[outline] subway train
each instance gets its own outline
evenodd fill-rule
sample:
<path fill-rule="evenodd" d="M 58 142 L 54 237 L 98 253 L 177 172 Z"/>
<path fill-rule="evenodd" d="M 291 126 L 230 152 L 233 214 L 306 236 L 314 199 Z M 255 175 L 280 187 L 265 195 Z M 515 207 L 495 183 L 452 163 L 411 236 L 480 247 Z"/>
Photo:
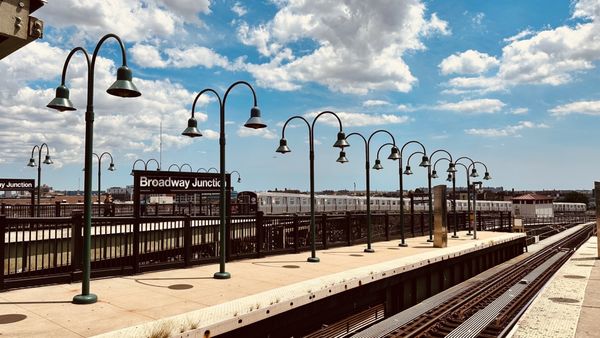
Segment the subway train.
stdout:
<path fill-rule="evenodd" d="M 245 205 L 249 205 L 251 210 L 257 210 L 269 214 L 304 213 L 310 212 L 310 194 L 279 192 L 262 192 L 242 191 L 237 194 L 237 203 Z M 362 211 L 366 210 L 366 196 L 333 195 L 315 195 L 315 212 L 331 212 Z M 399 211 L 399 199 L 391 197 L 371 197 L 371 211 Z M 512 201 L 499 201 L 477 200 L 477 211 L 512 211 Z M 587 206 L 582 203 L 554 203 L 553 207 L 554 211 L 562 213 L 571 212 L 585 212 Z M 414 197 L 414 210 L 420 212 L 428 210 L 428 201 L 427 196 Z M 469 203 L 465 200 L 456 200 L 456 211 L 467 211 Z M 410 210 L 410 198 L 405 197 L 403 201 L 405 210 Z M 447 200 L 448 210 L 451 210 L 451 200 Z"/>

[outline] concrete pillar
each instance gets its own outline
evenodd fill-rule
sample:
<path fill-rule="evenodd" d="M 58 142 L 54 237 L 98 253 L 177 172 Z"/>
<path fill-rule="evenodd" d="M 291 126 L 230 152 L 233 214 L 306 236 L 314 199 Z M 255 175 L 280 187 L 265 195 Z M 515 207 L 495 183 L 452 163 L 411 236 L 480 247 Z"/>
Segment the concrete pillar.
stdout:
<path fill-rule="evenodd" d="M 446 187 L 445 185 L 438 185 L 433 188 L 434 208 L 434 247 L 439 248 L 447 247 L 448 241 L 447 216 L 447 210 Z"/>
<path fill-rule="evenodd" d="M 600 224 L 600 182 L 594 182 L 594 194 L 596 197 L 596 238 L 600 237 L 599 235 L 598 237 L 598 228 Z M 600 258 L 600 245 L 598 245 L 600 241 L 596 240 L 596 247 L 598 251 L 598 258 Z"/>

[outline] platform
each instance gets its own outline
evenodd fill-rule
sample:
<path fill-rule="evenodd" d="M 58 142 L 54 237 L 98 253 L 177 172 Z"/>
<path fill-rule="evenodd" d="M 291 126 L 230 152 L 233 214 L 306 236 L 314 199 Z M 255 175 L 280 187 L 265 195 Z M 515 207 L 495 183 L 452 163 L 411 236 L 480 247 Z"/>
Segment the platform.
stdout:
<path fill-rule="evenodd" d="M 398 248 L 398 240 L 374 243 L 375 253 L 363 253 L 364 245 L 317 251 L 321 263 L 306 263 L 307 253 L 292 254 L 231 262 L 226 265 L 233 278 L 226 280 L 214 280 L 211 275 L 219 269 L 217 264 L 113 278 L 92 280 L 90 289 L 100 297 L 98 303 L 90 305 L 75 305 L 71 303 L 72 297 L 80 292 L 80 284 L 57 285 L 9 291 L 0 294 L 0 332 L 3 336 L 18 337 L 86 337 L 98 335 L 105 337 L 138 337 L 149 336 L 162 330 L 185 337 L 192 336 L 185 332 L 196 329 L 196 334 L 210 330 L 211 336 L 248 324 L 348 289 L 446 259 L 459 256 L 522 237 L 524 234 L 499 233 L 478 231 L 479 240 L 474 240 L 462 232 L 459 239 L 450 239 L 448 248 L 436 249 L 422 237 L 407 239 L 408 248 Z"/>
<path fill-rule="evenodd" d="M 576 251 L 569 260 L 548 283 L 521 318 L 511 333 L 512 338 L 573 337 L 600 337 L 600 327 L 597 322 L 600 317 L 600 262 L 597 258 L 597 237 L 592 237 Z"/>

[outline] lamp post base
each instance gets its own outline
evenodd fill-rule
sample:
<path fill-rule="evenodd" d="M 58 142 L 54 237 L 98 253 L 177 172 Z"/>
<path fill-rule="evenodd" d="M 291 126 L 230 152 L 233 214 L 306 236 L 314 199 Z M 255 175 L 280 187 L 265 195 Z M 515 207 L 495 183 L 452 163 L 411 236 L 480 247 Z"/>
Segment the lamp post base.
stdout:
<path fill-rule="evenodd" d="M 428 240 L 426 241 L 431 243 L 435 241 L 432 239 L 426 239 Z"/>
<path fill-rule="evenodd" d="M 307 262 L 316 263 L 320 262 L 320 259 L 318 257 L 314 257 L 310 256 L 312 257 L 307 258 Z"/>
<path fill-rule="evenodd" d="M 457 235 L 452 235 L 451 238 L 459 238 L 459 236 Z"/>
<path fill-rule="evenodd" d="M 227 279 L 231 278 L 231 274 L 227 272 L 217 272 L 212 276 L 216 279 Z"/>
<path fill-rule="evenodd" d="M 409 246 L 405 243 L 401 243 L 397 245 L 400 247 L 407 247 Z"/>
<path fill-rule="evenodd" d="M 368 248 L 364 249 L 364 252 L 367 253 L 374 253 L 375 251 L 375 250 L 371 248 Z"/>
<path fill-rule="evenodd" d="M 97 302 L 97 296 L 94 294 L 88 294 L 86 295 L 80 294 L 73 297 L 72 303 L 77 304 L 92 304 Z"/>

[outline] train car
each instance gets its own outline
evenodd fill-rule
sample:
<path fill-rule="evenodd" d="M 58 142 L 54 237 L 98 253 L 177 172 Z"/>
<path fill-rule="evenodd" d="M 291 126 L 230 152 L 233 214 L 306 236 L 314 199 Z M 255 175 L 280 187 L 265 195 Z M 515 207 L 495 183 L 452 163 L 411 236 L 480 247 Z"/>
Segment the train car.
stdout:
<path fill-rule="evenodd" d="M 553 205 L 553 211 L 556 213 L 584 213 L 587 209 L 587 205 L 584 203 L 562 202 L 554 202 Z"/>

